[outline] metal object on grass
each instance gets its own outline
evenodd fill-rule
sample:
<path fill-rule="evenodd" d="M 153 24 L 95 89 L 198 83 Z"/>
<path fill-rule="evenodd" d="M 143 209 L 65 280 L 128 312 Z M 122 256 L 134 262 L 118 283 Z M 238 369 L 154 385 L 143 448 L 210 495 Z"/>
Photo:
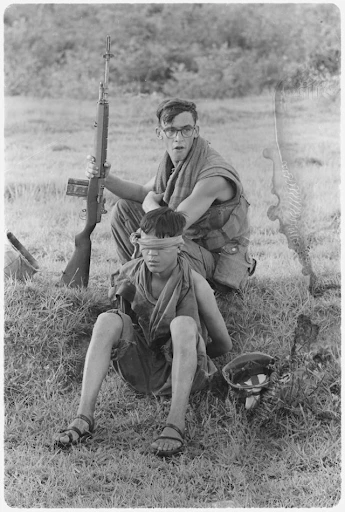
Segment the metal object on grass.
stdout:
<path fill-rule="evenodd" d="M 245 398 L 245 405 L 246 409 L 253 409 L 258 403 L 260 398 L 260 394 L 263 389 L 268 387 L 270 383 L 270 375 L 273 370 L 273 366 L 275 359 L 269 355 L 258 352 L 248 353 L 238 356 L 228 363 L 222 370 L 223 375 L 226 381 Z"/>
<path fill-rule="evenodd" d="M 7 230 L 7 243 L 5 244 L 4 263 L 4 274 L 6 278 L 12 277 L 21 280 L 23 280 L 34 275 L 39 269 L 39 264 L 35 259 L 11 232 Z"/>

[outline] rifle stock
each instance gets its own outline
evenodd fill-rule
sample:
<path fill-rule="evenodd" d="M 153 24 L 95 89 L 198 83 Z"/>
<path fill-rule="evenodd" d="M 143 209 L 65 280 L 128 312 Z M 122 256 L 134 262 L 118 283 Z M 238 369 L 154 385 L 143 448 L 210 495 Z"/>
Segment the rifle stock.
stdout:
<path fill-rule="evenodd" d="M 61 282 L 71 287 L 88 287 L 92 243 L 91 242 L 91 235 L 97 223 L 101 221 L 102 214 L 106 213 L 104 208 L 105 198 L 103 197 L 105 173 L 105 169 L 104 165 L 107 157 L 107 150 L 109 115 L 108 88 L 109 60 L 113 56 L 110 52 L 110 37 L 107 35 L 106 48 L 106 52 L 103 56 L 105 59 L 105 75 L 104 82 L 100 83 L 95 126 L 96 130 L 95 134 L 94 149 L 95 164 L 98 168 L 98 174 L 90 180 L 86 180 L 68 179 L 67 194 L 86 198 L 86 220 L 84 229 L 75 236 L 75 250 L 61 278 Z"/>

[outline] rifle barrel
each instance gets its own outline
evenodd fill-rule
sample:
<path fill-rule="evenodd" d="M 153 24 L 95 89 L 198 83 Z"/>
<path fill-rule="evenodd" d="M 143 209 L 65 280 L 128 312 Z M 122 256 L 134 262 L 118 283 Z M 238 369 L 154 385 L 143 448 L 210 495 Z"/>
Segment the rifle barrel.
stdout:
<path fill-rule="evenodd" d="M 105 60 L 105 65 L 104 84 L 103 83 L 104 91 L 104 100 L 106 100 L 107 99 L 108 89 L 109 66 L 109 62 L 110 58 L 114 56 L 110 51 L 110 36 L 108 35 L 106 39 L 106 53 L 102 56 Z"/>

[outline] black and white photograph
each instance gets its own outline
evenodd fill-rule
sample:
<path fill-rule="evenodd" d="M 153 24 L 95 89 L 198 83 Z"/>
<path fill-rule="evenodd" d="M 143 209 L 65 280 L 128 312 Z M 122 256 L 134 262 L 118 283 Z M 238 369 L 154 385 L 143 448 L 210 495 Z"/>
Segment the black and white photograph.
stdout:
<path fill-rule="evenodd" d="M 3 188 L 3 507 L 10 509 L 292 509 L 341 507 L 341 196 L 341 34 L 343 10 L 336 2 L 108 2 L 98 3 L 20 2 L 3 6 L 3 149 L 4 159 Z"/>

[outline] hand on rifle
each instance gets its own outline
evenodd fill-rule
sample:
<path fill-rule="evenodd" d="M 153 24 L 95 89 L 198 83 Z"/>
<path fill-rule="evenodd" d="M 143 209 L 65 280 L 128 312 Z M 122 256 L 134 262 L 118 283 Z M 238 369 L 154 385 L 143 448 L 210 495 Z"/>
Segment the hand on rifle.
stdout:
<path fill-rule="evenodd" d="M 88 155 L 87 157 L 86 176 L 90 179 L 96 176 L 98 171 L 98 167 L 95 164 L 95 159 L 92 155 Z M 105 171 L 105 178 L 107 178 L 109 174 L 111 166 L 111 164 L 107 162 L 106 161 L 104 165 Z"/>

